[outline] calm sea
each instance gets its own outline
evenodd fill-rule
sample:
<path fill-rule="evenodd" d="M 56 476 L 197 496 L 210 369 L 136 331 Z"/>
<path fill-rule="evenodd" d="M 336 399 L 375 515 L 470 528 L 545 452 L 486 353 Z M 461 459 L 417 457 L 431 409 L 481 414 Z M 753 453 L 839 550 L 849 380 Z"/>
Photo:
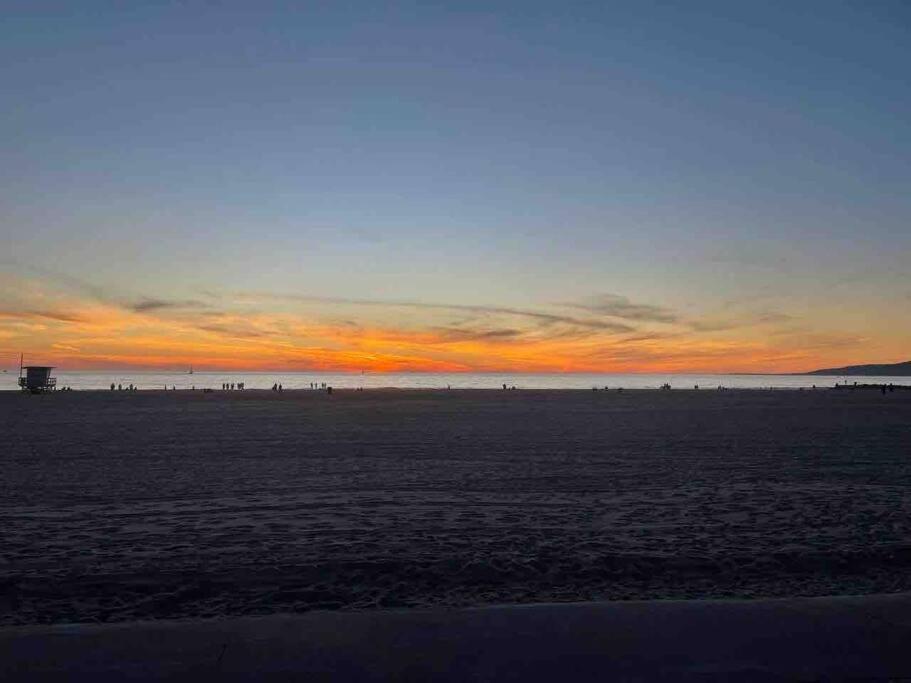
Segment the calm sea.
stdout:
<path fill-rule="evenodd" d="M 109 389 L 111 383 L 136 386 L 140 389 L 159 389 L 175 387 L 179 389 L 221 388 L 221 384 L 244 382 L 247 389 L 268 389 L 278 382 L 286 389 L 309 389 L 310 383 L 325 384 L 338 388 L 415 388 L 494 389 L 507 385 L 527 389 L 541 389 L 642 388 L 657 388 L 667 382 L 674 388 L 691 388 L 695 385 L 707 389 L 722 386 L 730 388 L 774 388 L 829 387 L 843 382 L 905 384 L 911 382 L 907 377 L 859 377 L 788 375 L 692 374 L 576 374 L 420 373 L 394 373 L 372 374 L 301 372 L 171 372 L 146 372 L 117 370 L 97 372 L 60 371 L 55 371 L 59 386 L 69 386 L 74 390 Z M 17 389 L 17 371 L 9 371 L 0 375 L 0 391 Z"/>

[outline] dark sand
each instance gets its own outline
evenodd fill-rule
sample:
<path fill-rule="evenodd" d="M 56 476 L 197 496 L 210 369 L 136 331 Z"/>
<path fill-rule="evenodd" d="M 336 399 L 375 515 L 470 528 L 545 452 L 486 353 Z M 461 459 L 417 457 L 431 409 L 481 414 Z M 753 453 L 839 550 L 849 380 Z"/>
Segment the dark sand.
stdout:
<path fill-rule="evenodd" d="M 552 683 L 562 681 L 900 681 L 911 677 L 911 596 L 905 595 L 777 600 L 601 603 L 499 607 L 466 610 L 330 612 L 200 621 L 166 621 L 74 626 L 37 626 L 0 629 L 0 679 L 7 683 L 23 681 L 274 681 L 278 680 L 367 682 L 396 681 L 504 681 Z"/>
<path fill-rule="evenodd" d="M 329 609 L 471 606 L 507 603 L 674 598 L 761 597 L 885 593 L 911 590 L 911 392 L 830 391 L 673 391 L 607 392 L 485 391 L 263 392 L 72 392 L 40 397 L 0 392 L 0 624 L 21 624 L 226 616 Z"/>

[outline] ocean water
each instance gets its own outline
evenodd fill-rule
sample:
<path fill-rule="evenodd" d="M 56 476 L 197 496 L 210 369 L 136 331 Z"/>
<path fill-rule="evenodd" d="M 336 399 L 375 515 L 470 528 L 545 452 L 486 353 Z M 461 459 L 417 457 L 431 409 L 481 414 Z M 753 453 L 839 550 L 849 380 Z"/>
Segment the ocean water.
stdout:
<path fill-rule="evenodd" d="M 61 370 L 54 373 L 59 387 L 67 386 L 75 390 L 109 389 L 111 384 L 133 385 L 142 390 L 170 388 L 184 389 L 221 388 L 222 384 L 244 382 L 247 389 L 268 389 L 280 382 L 285 389 L 309 389 L 311 383 L 326 384 L 335 388 L 411 388 L 498 389 L 504 384 L 519 389 L 585 389 L 598 388 L 655 389 L 668 382 L 673 388 L 694 388 L 713 389 L 721 386 L 729 388 L 790 388 L 831 387 L 838 383 L 905 384 L 911 382 L 908 377 L 853 377 L 797 375 L 721 374 L 595 374 L 573 373 L 534 374 L 512 373 L 364 373 L 286 372 L 155 372 L 120 370 L 86 372 Z M 16 371 L 0 373 L 0 390 L 14 390 L 18 389 Z"/>

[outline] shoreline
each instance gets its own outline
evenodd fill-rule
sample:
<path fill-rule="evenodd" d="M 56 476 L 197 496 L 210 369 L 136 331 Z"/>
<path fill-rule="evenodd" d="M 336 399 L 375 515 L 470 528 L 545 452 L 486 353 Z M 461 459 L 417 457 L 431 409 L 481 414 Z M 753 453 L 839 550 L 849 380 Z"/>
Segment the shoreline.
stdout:
<path fill-rule="evenodd" d="M 760 387 L 710 386 L 691 387 L 673 385 L 669 390 L 658 387 L 620 387 L 560 388 L 510 387 L 505 390 L 501 387 L 413 387 L 379 386 L 358 388 L 348 387 L 332 387 L 333 392 L 349 394 L 354 393 L 398 392 L 406 393 L 475 392 L 483 394 L 521 392 L 526 394 L 575 393 L 616 393 L 623 392 L 646 393 L 708 393 L 721 391 L 740 392 L 821 392 L 831 390 L 880 390 L 883 385 L 899 391 L 911 390 L 911 384 L 858 384 L 819 385 L 808 387 L 774 386 Z M 119 390 L 100 388 L 57 390 L 38 392 L 44 394 L 71 393 L 116 395 L 133 393 L 156 394 L 189 393 L 240 394 L 247 393 L 268 394 L 279 393 L 269 388 L 223 389 L 216 387 L 199 387 L 193 388 L 179 387 L 175 389 L 136 387 L 131 391 L 126 388 Z M 283 388 L 281 394 L 325 394 L 327 389 Z M 0 389 L 0 394 L 28 394 L 29 392 L 18 388 Z"/>

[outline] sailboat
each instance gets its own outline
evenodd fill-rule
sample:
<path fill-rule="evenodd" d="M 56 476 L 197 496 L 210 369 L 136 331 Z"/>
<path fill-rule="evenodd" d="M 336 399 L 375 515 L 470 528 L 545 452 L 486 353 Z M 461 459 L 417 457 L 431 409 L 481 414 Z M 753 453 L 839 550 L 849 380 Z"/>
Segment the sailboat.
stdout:
<path fill-rule="evenodd" d="M 193 368 L 191 364 L 189 368 L 187 375 L 188 374 L 192 375 L 193 373 Z"/>

